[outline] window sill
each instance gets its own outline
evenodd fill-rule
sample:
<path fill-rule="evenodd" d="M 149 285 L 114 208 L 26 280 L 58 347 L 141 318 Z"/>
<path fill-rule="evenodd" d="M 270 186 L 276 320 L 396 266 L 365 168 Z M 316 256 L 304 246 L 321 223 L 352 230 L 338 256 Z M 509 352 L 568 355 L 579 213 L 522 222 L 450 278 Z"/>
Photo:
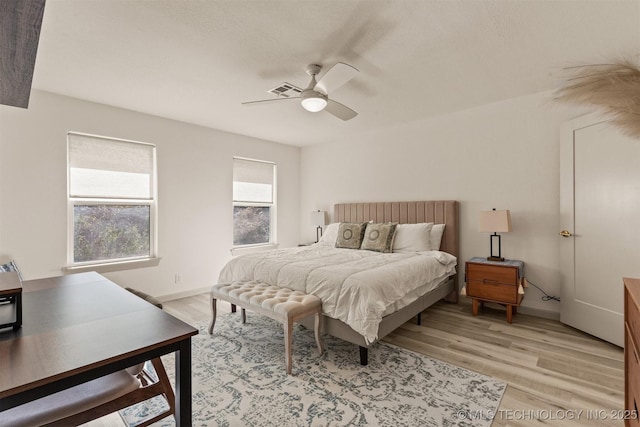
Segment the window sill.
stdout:
<path fill-rule="evenodd" d="M 161 258 L 154 257 L 152 258 L 148 258 L 124 261 L 120 261 L 103 263 L 87 264 L 63 267 L 62 270 L 65 273 L 74 273 L 94 271 L 101 273 L 126 270 L 138 268 L 152 267 L 159 265 Z"/>
<path fill-rule="evenodd" d="M 272 244 L 255 245 L 243 246 L 235 247 L 231 248 L 231 253 L 233 256 L 238 255 L 258 252 L 276 249 L 279 247 L 279 243 L 270 243 Z"/>

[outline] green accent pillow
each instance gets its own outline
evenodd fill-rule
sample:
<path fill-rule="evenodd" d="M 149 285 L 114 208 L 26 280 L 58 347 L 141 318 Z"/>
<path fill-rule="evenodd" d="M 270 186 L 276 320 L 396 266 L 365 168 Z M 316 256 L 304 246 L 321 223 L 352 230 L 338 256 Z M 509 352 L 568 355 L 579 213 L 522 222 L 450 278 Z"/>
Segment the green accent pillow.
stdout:
<path fill-rule="evenodd" d="M 360 249 L 363 237 L 366 229 L 367 223 L 340 223 L 335 246 L 337 248 Z"/>
<path fill-rule="evenodd" d="M 388 253 L 392 252 L 392 245 L 397 223 L 369 223 L 366 227 L 365 234 L 362 242 L 361 249 L 375 251 L 383 253 Z"/>

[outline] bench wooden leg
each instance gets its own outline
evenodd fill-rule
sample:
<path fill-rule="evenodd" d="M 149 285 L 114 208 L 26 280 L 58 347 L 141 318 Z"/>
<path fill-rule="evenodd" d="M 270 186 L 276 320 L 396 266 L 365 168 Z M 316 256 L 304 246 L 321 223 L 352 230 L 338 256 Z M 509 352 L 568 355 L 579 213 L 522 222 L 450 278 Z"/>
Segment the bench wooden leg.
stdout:
<path fill-rule="evenodd" d="M 322 316 L 321 309 L 316 312 L 315 317 L 315 325 L 314 323 L 315 329 L 315 336 L 320 356 L 321 355 L 323 354 L 323 345 L 321 339 L 321 314 Z"/>
<path fill-rule="evenodd" d="M 285 362 L 286 372 L 288 375 L 292 374 L 292 364 L 293 326 L 295 321 L 303 317 L 314 315 L 314 328 L 315 338 L 320 356 L 324 353 L 324 349 L 321 337 L 322 333 L 322 310 L 320 301 L 316 298 L 301 304 L 302 308 L 297 308 L 298 314 L 294 316 L 290 313 L 297 311 L 288 306 L 284 313 L 263 307 L 259 304 L 254 305 L 248 302 L 239 304 L 230 301 L 239 301 L 237 299 L 225 294 L 224 292 L 217 293 L 213 288 L 211 292 L 212 298 L 212 318 L 209 328 L 209 334 L 212 334 L 216 319 L 217 311 L 217 299 L 231 303 L 232 312 L 235 312 L 237 307 L 241 309 L 241 315 L 242 323 L 246 324 L 246 311 L 244 307 L 246 305 L 248 309 L 271 318 L 278 321 L 283 325 L 285 346 Z M 248 283 L 240 290 L 249 291 L 253 288 Z M 262 288 L 254 288 L 260 290 Z"/>
<path fill-rule="evenodd" d="M 210 335 L 212 334 L 216 319 L 217 311 L 217 300 L 213 297 L 211 303 L 212 315 L 212 319 L 210 323 L 208 331 Z"/>
<path fill-rule="evenodd" d="M 292 341 L 293 323 L 292 319 L 287 316 L 284 320 L 285 350 L 285 358 L 286 370 L 287 374 L 291 374 L 292 370 Z"/>

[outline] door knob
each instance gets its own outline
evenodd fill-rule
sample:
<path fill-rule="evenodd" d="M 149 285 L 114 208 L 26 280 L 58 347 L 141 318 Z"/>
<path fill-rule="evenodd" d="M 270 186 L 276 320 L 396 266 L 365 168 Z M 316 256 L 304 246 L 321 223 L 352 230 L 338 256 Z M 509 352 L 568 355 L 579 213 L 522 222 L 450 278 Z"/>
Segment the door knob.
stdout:
<path fill-rule="evenodd" d="M 562 230 L 562 231 L 558 233 L 563 237 L 569 237 L 573 235 L 567 230 Z"/>

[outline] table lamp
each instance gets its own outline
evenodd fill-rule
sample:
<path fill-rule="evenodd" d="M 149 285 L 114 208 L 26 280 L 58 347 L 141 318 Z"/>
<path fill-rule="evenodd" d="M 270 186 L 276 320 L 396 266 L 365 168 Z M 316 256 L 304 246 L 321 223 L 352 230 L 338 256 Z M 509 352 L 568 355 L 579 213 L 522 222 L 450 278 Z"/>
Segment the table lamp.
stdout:
<path fill-rule="evenodd" d="M 320 237 L 322 236 L 322 232 L 323 228 L 325 225 L 325 212 L 323 211 L 318 210 L 316 211 L 311 212 L 311 223 L 316 226 L 316 243 L 318 242 Z"/>
<path fill-rule="evenodd" d="M 510 210 L 496 210 L 495 208 L 491 211 L 481 211 L 479 221 L 479 232 L 486 232 L 493 233 L 490 237 L 490 255 L 486 260 L 493 261 L 504 261 L 504 259 L 501 255 L 501 237 L 498 233 L 510 232 L 512 230 L 511 225 Z M 496 256 L 494 253 L 494 238 L 497 238 L 497 246 L 498 252 Z"/>

